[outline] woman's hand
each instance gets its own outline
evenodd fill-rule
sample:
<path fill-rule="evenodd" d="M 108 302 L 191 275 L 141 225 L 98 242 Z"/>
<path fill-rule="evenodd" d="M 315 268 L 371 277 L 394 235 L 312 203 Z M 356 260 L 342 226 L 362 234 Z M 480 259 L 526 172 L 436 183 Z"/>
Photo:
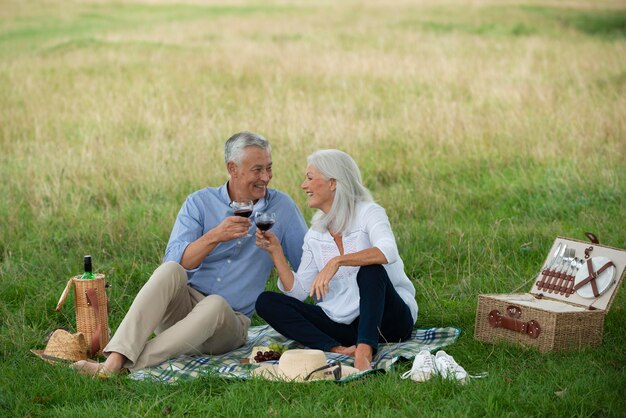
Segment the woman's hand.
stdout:
<path fill-rule="evenodd" d="M 284 255 L 282 247 L 278 238 L 272 233 L 268 231 L 264 232 L 257 228 L 256 235 L 256 245 L 260 248 L 267 251 L 271 256 L 277 271 L 281 283 L 285 291 L 291 291 L 294 285 L 294 275 Z"/>
<path fill-rule="evenodd" d="M 264 232 L 257 228 L 256 233 L 256 245 L 260 248 L 267 251 L 272 257 L 278 251 L 282 251 L 282 248 L 278 239 L 274 234 L 268 231 Z"/>
<path fill-rule="evenodd" d="M 337 256 L 328 262 L 317 275 L 311 287 L 310 296 L 314 296 L 318 300 L 322 300 L 329 291 L 329 284 L 330 282 L 337 272 L 339 268 L 339 261 Z"/>

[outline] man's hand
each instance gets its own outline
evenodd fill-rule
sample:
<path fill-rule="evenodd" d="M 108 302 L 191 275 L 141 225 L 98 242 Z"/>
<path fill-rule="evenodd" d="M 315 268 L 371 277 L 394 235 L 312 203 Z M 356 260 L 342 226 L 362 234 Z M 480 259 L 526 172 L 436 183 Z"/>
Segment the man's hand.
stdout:
<path fill-rule="evenodd" d="M 238 216 L 231 216 L 226 218 L 216 227 L 212 230 L 208 231 L 206 235 L 211 235 L 213 240 L 217 242 L 224 242 L 245 236 L 247 233 L 251 225 L 251 221 L 247 218 Z"/>
<path fill-rule="evenodd" d="M 311 287 L 310 296 L 314 296 L 318 300 L 322 300 L 329 291 L 329 283 L 337 272 L 339 268 L 339 262 L 337 256 L 328 262 L 318 274 Z"/>
<path fill-rule="evenodd" d="M 252 222 L 247 218 L 236 216 L 232 216 L 226 218 L 218 225 L 187 246 L 181 258 L 181 264 L 184 268 L 189 270 L 197 268 L 204 259 L 219 243 L 228 241 L 245 236 Z"/>

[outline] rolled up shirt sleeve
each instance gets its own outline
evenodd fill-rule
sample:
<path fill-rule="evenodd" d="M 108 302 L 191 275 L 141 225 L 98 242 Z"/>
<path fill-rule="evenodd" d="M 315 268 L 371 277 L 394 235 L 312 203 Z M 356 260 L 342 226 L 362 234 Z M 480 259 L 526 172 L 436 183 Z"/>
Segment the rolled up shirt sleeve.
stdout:
<path fill-rule="evenodd" d="M 286 258 L 294 271 L 298 270 L 303 253 L 303 238 L 306 234 L 308 229 L 305 221 L 301 213 L 293 202 L 290 202 L 291 206 L 288 219 L 283 220 L 288 227 L 281 241 L 281 245 L 283 249 Z"/>
<path fill-rule="evenodd" d="M 365 229 L 367 232 L 372 246 L 378 248 L 384 255 L 387 260 L 387 264 L 391 264 L 395 262 L 399 259 L 399 254 L 393 232 L 388 218 L 384 209 L 381 206 L 375 205 L 369 209 L 365 215 Z"/>
<path fill-rule="evenodd" d="M 280 291 L 287 295 L 302 301 L 308 297 L 311 286 L 316 277 L 319 272 L 315 263 L 313 253 L 307 241 L 308 235 L 305 238 L 302 250 L 302 257 L 299 263 L 299 267 L 297 272 L 293 272 L 294 276 L 294 285 L 290 291 L 286 291 L 282 285 L 280 279 L 278 279 L 278 287 Z"/>
<path fill-rule="evenodd" d="M 201 213 L 196 204 L 190 195 L 186 200 L 179 212 L 177 217 L 165 252 L 164 261 L 173 261 L 180 264 L 182 260 L 182 256 L 188 245 L 198 239 L 203 233 L 203 227 L 204 221 Z M 199 267 L 188 271 L 188 273 L 192 273 L 198 270 Z"/>

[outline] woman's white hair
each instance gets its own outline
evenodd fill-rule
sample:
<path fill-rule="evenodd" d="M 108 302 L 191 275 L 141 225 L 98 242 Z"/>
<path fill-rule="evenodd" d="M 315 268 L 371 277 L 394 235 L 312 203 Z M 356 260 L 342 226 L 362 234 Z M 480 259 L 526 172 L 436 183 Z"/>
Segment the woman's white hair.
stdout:
<path fill-rule="evenodd" d="M 312 219 L 312 228 L 321 231 L 327 230 L 344 233 L 351 225 L 356 215 L 356 203 L 373 201 L 372 195 L 362 183 L 360 171 L 355 161 L 345 152 L 334 149 L 318 150 L 307 157 L 307 162 L 318 170 L 327 181 L 333 179 L 337 182 L 332 205 L 327 214 L 319 210 L 315 213 Z"/>

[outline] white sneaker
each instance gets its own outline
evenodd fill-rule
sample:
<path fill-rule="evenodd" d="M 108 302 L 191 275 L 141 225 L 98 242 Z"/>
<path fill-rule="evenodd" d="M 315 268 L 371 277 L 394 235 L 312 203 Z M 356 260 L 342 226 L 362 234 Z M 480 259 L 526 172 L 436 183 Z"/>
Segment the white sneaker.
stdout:
<path fill-rule="evenodd" d="M 434 360 L 436 369 L 443 379 L 450 379 L 458 381 L 463 384 L 467 382 L 468 378 L 468 374 L 465 369 L 456 362 L 453 357 L 449 355 L 442 350 L 439 350 L 434 357 Z"/>
<path fill-rule="evenodd" d="M 410 377 L 414 382 L 424 382 L 430 379 L 437 372 L 434 361 L 434 357 L 428 350 L 421 350 L 415 357 L 411 370 L 408 371 L 401 375 L 402 380 Z"/>

